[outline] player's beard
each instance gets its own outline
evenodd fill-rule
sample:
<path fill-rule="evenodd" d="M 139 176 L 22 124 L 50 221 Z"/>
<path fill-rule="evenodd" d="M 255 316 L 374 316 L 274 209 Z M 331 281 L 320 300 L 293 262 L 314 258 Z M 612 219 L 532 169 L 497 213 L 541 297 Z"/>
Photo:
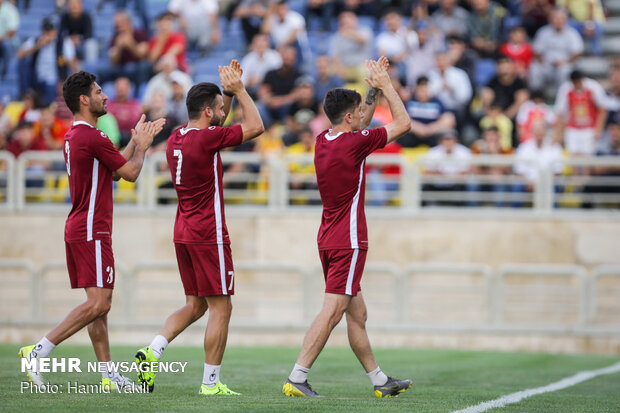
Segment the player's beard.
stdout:
<path fill-rule="evenodd" d="M 223 120 L 222 118 L 214 114 L 210 121 L 210 126 L 222 126 Z"/>
<path fill-rule="evenodd" d="M 105 104 L 103 101 L 99 106 L 95 106 L 91 100 L 90 109 L 89 107 L 91 114 L 98 118 L 108 113 L 106 109 Z"/>

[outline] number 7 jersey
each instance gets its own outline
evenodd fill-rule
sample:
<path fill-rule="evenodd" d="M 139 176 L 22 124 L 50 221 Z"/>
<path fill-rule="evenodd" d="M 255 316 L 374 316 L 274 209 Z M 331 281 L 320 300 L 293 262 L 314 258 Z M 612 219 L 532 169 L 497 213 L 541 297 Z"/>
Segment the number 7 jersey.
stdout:
<path fill-rule="evenodd" d="M 178 196 L 178 205 L 174 229 L 174 242 L 188 244 L 230 244 L 227 228 L 225 222 L 223 188 L 222 182 L 223 168 L 219 152 L 222 148 L 241 145 L 243 136 L 241 125 L 229 127 L 211 126 L 205 129 L 189 128 L 178 128 L 168 139 L 166 155 L 173 183 Z"/>

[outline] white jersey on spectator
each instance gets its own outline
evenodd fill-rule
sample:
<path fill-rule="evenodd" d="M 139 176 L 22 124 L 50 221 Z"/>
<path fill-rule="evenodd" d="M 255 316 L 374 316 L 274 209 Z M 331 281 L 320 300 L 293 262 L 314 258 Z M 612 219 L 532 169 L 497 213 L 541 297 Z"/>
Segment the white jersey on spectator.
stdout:
<path fill-rule="evenodd" d="M 257 52 L 254 51 L 249 53 L 242 59 L 240 63 L 243 70 L 242 79 L 243 83 L 247 85 L 250 78 L 258 78 L 260 83 L 267 72 L 273 70 L 280 68 L 282 65 L 282 59 L 280 54 L 276 50 L 269 49 L 264 52 L 262 56 Z"/>
<path fill-rule="evenodd" d="M 379 34 L 376 41 L 376 47 L 379 54 L 384 55 L 389 59 L 400 55 L 408 51 L 412 48 L 417 48 L 419 43 L 417 34 L 415 31 L 409 30 L 402 26 L 396 33 L 389 31 L 384 31 Z"/>
<path fill-rule="evenodd" d="M 286 42 L 295 30 L 305 31 L 306 22 L 303 16 L 295 11 L 289 10 L 286 15 L 283 21 L 279 20 L 278 16 L 274 15 L 270 17 L 271 21 L 271 28 L 270 35 L 276 47 L 278 47 Z"/>
<path fill-rule="evenodd" d="M 538 30 L 534 39 L 533 48 L 536 54 L 541 55 L 546 63 L 551 63 L 557 61 L 567 62 L 573 55 L 584 53 L 584 43 L 582 38 L 576 30 L 567 25 L 559 32 L 554 29 L 551 25 L 547 25 Z"/>
<path fill-rule="evenodd" d="M 470 160 L 472 155 L 470 149 L 460 144 L 456 143 L 452 148 L 452 152 L 448 154 L 443 146 L 440 144 L 428 150 L 426 156 L 425 169 L 428 171 L 437 172 L 443 175 L 457 175 L 466 172 L 470 169 Z M 440 162 L 448 159 L 454 160 L 458 162 Z"/>
<path fill-rule="evenodd" d="M 514 172 L 525 177 L 530 182 L 536 182 L 539 178 L 540 169 L 551 168 L 553 173 L 557 174 L 561 173 L 563 166 L 561 162 L 563 158 L 563 150 L 560 144 L 554 143 L 547 138 L 539 148 L 534 138 L 520 144 L 517 149 L 516 154 L 516 159 L 514 167 Z"/>

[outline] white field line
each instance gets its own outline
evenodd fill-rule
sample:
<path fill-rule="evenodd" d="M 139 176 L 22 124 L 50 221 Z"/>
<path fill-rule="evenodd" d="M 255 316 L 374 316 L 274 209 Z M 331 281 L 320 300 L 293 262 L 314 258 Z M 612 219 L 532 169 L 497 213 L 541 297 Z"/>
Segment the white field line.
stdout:
<path fill-rule="evenodd" d="M 495 408 L 499 408 L 511 404 L 516 403 L 526 398 L 536 395 L 561 390 L 601 375 L 605 375 L 620 372 L 620 362 L 604 368 L 588 371 L 583 371 L 571 376 L 545 386 L 521 391 L 503 396 L 494 400 L 483 402 L 477 405 L 471 406 L 464 409 L 452 412 L 453 413 L 480 413 Z"/>

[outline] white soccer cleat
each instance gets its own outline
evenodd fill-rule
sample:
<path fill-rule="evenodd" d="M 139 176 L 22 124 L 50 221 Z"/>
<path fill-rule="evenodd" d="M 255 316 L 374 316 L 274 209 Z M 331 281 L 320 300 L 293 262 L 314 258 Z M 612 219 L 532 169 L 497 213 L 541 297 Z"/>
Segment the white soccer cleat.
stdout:
<path fill-rule="evenodd" d="M 35 345 L 31 345 L 20 348 L 18 354 L 21 358 L 25 358 L 29 362 L 33 359 L 37 359 L 37 369 L 38 367 L 38 354 Z M 26 372 L 29 379 L 33 384 L 39 388 L 44 388 L 45 384 L 44 380 L 40 372 L 34 370 L 30 368 L 27 368 Z"/>

